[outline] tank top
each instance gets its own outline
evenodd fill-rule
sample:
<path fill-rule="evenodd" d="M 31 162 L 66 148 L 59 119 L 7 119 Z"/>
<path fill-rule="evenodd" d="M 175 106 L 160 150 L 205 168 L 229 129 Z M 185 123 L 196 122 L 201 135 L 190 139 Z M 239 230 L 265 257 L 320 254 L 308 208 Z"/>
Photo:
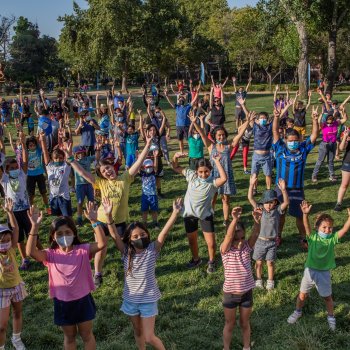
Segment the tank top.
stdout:
<path fill-rule="evenodd" d="M 294 117 L 294 125 L 298 127 L 305 127 L 306 125 L 306 119 L 305 121 L 306 113 L 306 109 L 304 108 L 300 110 L 295 110 Z"/>
<path fill-rule="evenodd" d="M 224 106 L 221 105 L 218 110 L 214 105 L 213 108 L 211 110 L 211 117 L 210 119 L 212 124 L 219 126 L 223 125 L 225 122 L 225 117 Z"/>

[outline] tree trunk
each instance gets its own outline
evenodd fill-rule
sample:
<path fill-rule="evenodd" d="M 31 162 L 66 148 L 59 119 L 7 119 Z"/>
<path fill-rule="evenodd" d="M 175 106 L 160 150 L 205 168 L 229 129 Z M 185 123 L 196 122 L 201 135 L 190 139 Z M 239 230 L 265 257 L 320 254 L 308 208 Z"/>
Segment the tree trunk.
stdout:
<path fill-rule="evenodd" d="M 299 92 L 302 98 L 307 99 L 308 83 L 308 76 L 307 72 L 308 68 L 308 49 L 309 45 L 308 40 L 308 36 L 306 30 L 306 26 L 305 22 L 296 20 L 294 21 L 299 36 L 300 48 L 301 48 L 300 53 L 298 68 L 298 70 Z"/>

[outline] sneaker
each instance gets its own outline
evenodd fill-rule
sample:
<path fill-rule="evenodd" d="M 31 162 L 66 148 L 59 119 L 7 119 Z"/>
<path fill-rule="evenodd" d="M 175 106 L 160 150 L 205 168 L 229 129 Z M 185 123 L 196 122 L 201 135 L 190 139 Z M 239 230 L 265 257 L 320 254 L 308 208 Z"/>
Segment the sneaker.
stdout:
<path fill-rule="evenodd" d="M 266 288 L 267 290 L 271 290 L 274 289 L 274 280 L 267 280 Z"/>
<path fill-rule="evenodd" d="M 96 288 L 99 288 L 101 285 L 103 281 L 102 275 L 100 274 L 95 274 L 94 277 L 94 284 Z"/>
<path fill-rule="evenodd" d="M 19 266 L 19 270 L 24 271 L 28 270 L 29 268 L 30 263 L 29 259 L 23 259 L 21 265 Z"/>
<path fill-rule="evenodd" d="M 287 321 L 289 324 L 293 324 L 297 322 L 298 319 L 302 316 L 302 312 L 300 311 L 295 310 L 288 318 Z"/>
<path fill-rule="evenodd" d="M 328 314 L 327 319 L 329 327 L 332 331 L 335 331 L 336 327 L 336 320 L 334 316 L 329 316 Z"/>
<path fill-rule="evenodd" d="M 47 207 L 46 210 L 46 211 L 48 215 L 52 215 L 52 212 L 51 207 Z"/>
<path fill-rule="evenodd" d="M 262 279 L 257 279 L 255 283 L 256 288 L 262 289 L 263 287 L 263 283 Z"/>
<path fill-rule="evenodd" d="M 208 262 L 207 273 L 210 274 L 211 274 L 215 272 L 215 263 L 214 261 L 210 261 Z"/>
<path fill-rule="evenodd" d="M 21 338 L 14 339 L 12 336 L 11 341 L 12 343 L 14 348 L 17 350 L 24 350 L 26 349 L 24 344 L 21 339 Z"/>
<path fill-rule="evenodd" d="M 312 180 L 313 183 L 317 183 L 317 181 L 318 181 L 316 176 L 312 176 L 311 182 Z"/>
<path fill-rule="evenodd" d="M 336 203 L 335 208 L 334 206 L 334 211 L 340 212 L 342 209 L 342 204 L 340 203 Z"/>
<path fill-rule="evenodd" d="M 244 170 L 244 174 L 246 175 L 250 175 L 252 173 L 248 170 Z"/>
<path fill-rule="evenodd" d="M 329 181 L 333 182 L 333 183 L 337 181 L 336 177 L 334 176 L 330 176 L 329 179 Z"/>
<path fill-rule="evenodd" d="M 192 258 L 187 264 L 187 268 L 195 268 L 199 266 L 202 262 L 202 260 L 200 258 L 197 260 L 196 261 Z"/>

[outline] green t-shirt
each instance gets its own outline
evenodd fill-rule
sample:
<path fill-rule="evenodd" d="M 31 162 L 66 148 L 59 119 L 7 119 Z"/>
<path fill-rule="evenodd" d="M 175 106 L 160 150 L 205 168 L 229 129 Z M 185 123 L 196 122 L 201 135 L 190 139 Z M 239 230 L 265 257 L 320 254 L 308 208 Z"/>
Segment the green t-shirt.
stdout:
<path fill-rule="evenodd" d="M 203 158 L 204 156 L 203 150 L 204 146 L 204 144 L 201 138 L 196 139 L 192 136 L 189 136 L 188 140 L 189 148 L 189 158 L 197 158 L 195 159 Z"/>
<path fill-rule="evenodd" d="M 318 270 L 328 270 L 336 268 L 334 249 L 335 245 L 339 243 L 338 232 L 330 234 L 328 238 L 321 238 L 317 232 L 312 232 L 308 238 L 307 236 L 308 246 L 308 253 L 307 260 L 305 266 L 306 267 Z"/>

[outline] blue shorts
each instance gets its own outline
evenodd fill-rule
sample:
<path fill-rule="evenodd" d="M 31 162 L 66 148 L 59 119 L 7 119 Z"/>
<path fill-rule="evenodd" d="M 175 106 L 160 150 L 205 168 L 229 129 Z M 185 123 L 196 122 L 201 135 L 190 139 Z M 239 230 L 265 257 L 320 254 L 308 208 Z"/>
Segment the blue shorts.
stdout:
<path fill-rule="evenodd" d="M 291 216 L 298 218 L 302 218 L 303 214 L 301 210 L 300 205 L 305 198 L 304 191 L 303 189 L 287 189 L 288 196 L 290 201 L 289 206 L 289 211 L 288 211 Z M 281 204 L 283 201 L 283 196 L 281 190 L 276 185 L 275 189 L 278 199 Z"/>
<path fill-rule="evenodd" d="M 153 317 L 157 315 L 158 315 L 158 302 L 144 303 L 135 303 L 127 301 L 124 299 L 121 307 L 120 310 L 129 316 L 139 316 L 144 318 Z"/>
<path fill-rule="evenodd" d="M 67 200 L 62 197 L 55 197 L 50 200 L 50 205 L 52 213 L 52 215 L 59 216 L 72 216 L 72 211 L 71 200 Z"/>
<path fill-rule="evenodd" d="M 150 195 L 142 194 L 141 201 L 141 211 L 144 212 L 151 210 L 152 211 L 158 211 L 158 199 L 157 195 Z"/>
<path fill-rule="evenodd" d="M 55 325 L 59 326 L 63 326 L 74 325 L 84 322 L 89 321 L 94 319 L 96 314 L 96 308 L 94 300 L 91 294 L 89 294 L 79 299 L 71 301 L 61 301 L 54 297 L 54 321 Z"/>
<path fill-rule="evenodd" d="M 76 185 L 76 195 L 77 201 L 80 205 L 81 204 L 84 202 L 85 197 L 87 197 L 88 201 L 93 202 L 94 200 L 94 192 L 93 188 L 91 184 L 79 184 L 81 185 Z"/>
<path fill-rule="evenodd" d="M 273 163 L 270 151 L 268 154 L 257 154 L 255 151 L 253 154 L 252 161 L 252 165 L 251 174 L 255 174 L 259 175 L 260 169 L 262 169 L 265 176 L 271 176 L 272 174 L 272 167 Z"/>
<path fill-rule="evenodd" d="M 137 159 L 135 154 L 127 154 L 126 157 L 126 161 L 125 165 L 129 168 L 135 163 L 136 159 Z"/>

